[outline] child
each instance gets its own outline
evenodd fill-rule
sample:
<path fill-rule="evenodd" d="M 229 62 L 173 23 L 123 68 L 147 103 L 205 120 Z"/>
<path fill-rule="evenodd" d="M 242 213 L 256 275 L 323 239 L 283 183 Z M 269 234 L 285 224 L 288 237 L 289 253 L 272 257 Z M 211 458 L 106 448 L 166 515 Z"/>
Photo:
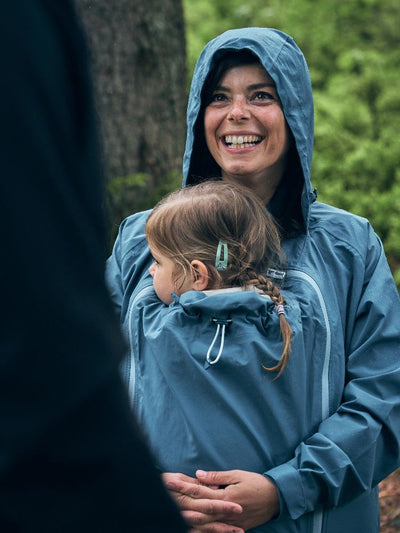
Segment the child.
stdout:
<path fill-rule="evenodd" d="M 266 276 L 267 272 L 281 256 L 279 234 L 271 216 L 256 196 L 249 189 L 214 181 L 170 194 L 155 207 L 146 224 L 146 234 L 150 250 L 155 261 L 149 270 L 157 296 L 168 306 L 173 300 L 173 293 L 179 296 L 190 290 L 201 291 L 238 287 L 244 290 L 256 290 L 269 297 L 275 304 L 275 309 L 280 318 L 280 324 L 283 340 L 283 352 L 279 364 L 267 370 L 279 371 L 278 378 L 289 358 L 291 331 L 284 313 L 284 300 L 277 287 Z"/>
<path fill-rule="evenodd" d="M 303 417 L 294 417 L 294 405 L 307 403 L 305 398 L 297 398 L 298 380 L 307 384 L 307 359 L 301 327 L 301 310 L 287 292 L 285 298 L 265 274 L 272 268 L 277 269 L 282 259 L 279 244 L 279 234 L 268 212 L 249 189 L 221 182 L 206 182 L 171 194 L 159 203 L 147 219 L 146 233 L 155 261 L 151 267 L 148 287 L 137 294 L 128 311 L 127 327 L 132 357 L 129 378 L 133 406 L 162 472 L 182 472 L 193 477 L 196 469 L 217 470 L 239 469 L 262 473 L 292 455 L 295 447 L 303 438 L 309 421 Z M 290 364 L 294 353 L 297 362 L 293 369 Z M 290 343 L 293 353 L 289 359 Z"/>

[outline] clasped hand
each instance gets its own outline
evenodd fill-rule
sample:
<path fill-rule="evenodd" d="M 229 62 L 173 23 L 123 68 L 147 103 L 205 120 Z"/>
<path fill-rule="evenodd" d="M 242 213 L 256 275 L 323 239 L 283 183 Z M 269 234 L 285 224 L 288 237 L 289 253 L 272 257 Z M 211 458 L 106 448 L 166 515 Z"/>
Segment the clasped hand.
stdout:
<path fill-rule="evenodd" d="M 244 531 L 262 524 L 279 514 L 279 498 L 276 486 L 267 478 L 263 475 L 239 470 L 208 472 L 197 470 L 195 478 L 177 473 L 167 473 L 163 474 L 164 483 L 180 509 L 184 518 L 192 528 L 191 533 L 203 532 L 210 533 L 244 533 Z"/>

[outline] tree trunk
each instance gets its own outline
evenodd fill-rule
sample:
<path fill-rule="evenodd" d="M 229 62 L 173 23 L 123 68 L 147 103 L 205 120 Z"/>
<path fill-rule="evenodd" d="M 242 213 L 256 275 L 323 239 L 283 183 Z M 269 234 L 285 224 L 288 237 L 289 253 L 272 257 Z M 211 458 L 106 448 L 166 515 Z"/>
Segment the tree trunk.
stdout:
<path fill-rule="evenodd" d="M 107 180 L 145 174 L 147 193 L 160 186 L 168 175 L 181 173 L 185 134 L 186 82 L 186 57 L 184 20 L 181 0 L 76 0 L 91 46 L 95 90 L 101 123 L 105 154 L 105 168 Z M 130 212 L 137 206 L 131 205 Z"/>

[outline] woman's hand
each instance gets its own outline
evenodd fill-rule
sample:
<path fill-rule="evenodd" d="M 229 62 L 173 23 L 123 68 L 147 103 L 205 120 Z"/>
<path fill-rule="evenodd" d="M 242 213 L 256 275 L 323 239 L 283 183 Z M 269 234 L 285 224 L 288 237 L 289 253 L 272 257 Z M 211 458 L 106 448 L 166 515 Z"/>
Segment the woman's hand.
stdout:
<path fill-rule="evenodd" d="M 192 532 L 227 533 L 238 533 L 264 523 L 279 514 L 279 498 L 276 486 L 263 475 L 237 470 L 218 472 L 206 472 L 199 470 L 196 474 L 196 479 L 180 474 L 164 474 L 164 481 L 171 494 L 180 508 L 186 521 L 194 528 Z"/>
<path fill-rule="evenodd" d="M 190 533 L 244 533 L 244 529 L 231 525 L 229 521 L 235 522 L 235 517 L 242 512 L 241 506 L 235 503 L 227 501 L 223 501 L 220 497 L 216 495 L 219 487 L 215 485 L 206 486 L 197 479 L 178 473 L 164 473 L 163 480 L 172 497 L 176 502 L 188 524 L 194 528 L 190 530 Z"/>

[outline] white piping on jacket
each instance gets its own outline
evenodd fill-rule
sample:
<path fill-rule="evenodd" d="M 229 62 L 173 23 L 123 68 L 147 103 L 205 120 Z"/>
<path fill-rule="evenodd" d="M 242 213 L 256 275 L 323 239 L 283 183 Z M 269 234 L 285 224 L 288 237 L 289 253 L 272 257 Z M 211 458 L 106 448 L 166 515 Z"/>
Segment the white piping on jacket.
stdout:
<path fill-rule="evenodd" d="M 129 307 L 128 314 L 128 318 L 127 322 L 129 343 L 130 351 L 128 359 L 129 361 L 129 367 L 127 373 L 127 382 L 129 397 L 131 402 L 131 406 L 134 407 L 134 402 L 136 379 L 136 364 L 134 356 L 134 350 L 132 334 L 131 320 L 134 307 L 138 300 L 146 294 L 153 290 L 153 283 L 147 285 L 140 290 L 133 299 Z"/>
<path fill-rule="evenodd" d="M 331 352 L 331 332 L 328 314 L 325 302 L 321 291 L 315 280 L 309 275 L 301 271 L 290 269 L 287 271 L 293 276 L 304 280 L 312 286 L 317 296 L 321 308 L 322 314 L 326 328 L 326 339 L 324 359 L 321 383 L 321 412 L 322 420 L 326 419 L 329 415 L 329 404 L 330 400 L 329 395 L 329 367 Z M 323 510 L 322 509 L 314 511 L 313 522 L 313 528 L 312 533 L 321 533 L 323 524 Z"/>

